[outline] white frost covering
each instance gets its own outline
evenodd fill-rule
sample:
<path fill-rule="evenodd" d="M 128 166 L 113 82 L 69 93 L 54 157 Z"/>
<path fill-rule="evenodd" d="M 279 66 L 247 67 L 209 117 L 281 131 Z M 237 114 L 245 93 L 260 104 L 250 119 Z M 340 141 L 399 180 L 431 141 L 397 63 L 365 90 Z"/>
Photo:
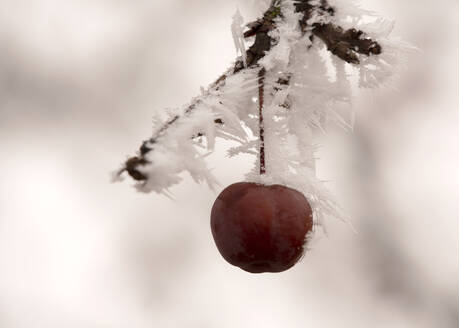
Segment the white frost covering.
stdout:
<path fill-rule="evenodd" d="M 243 28 L 244 30 L 244 20 L 239 10 L 240 9 L 238 9 L 233 17 L 232 27 L 231 25 L 232 34 L 235 46 L 237 52 L 241 54 L 244 65 L 244 67 L 247 67 L 247 62 L 245 42 Z"/>
<path fill-rule="evenodd" d="M 336 8 L 336 13 L 334 19 L 335 23 L 346 29 L 355 28 L 364 31 L 368 37 L 378 41 L 382 48 L 382 54 L 375 56 L 359 56 L 360 64 L 358 67 L 359 73 L 359 88 L 376 88 L 382 86 L 390 87 L 393 79 L 397 77 L 397 72 L 403 71 L 407 63 L 408 53 L 417 49 L 399 38 L 391 36 L 395 23 L 394 21 L 379 16 L 372 11 L 365 10 L 360 7 L 360 1 L 354 0 L 332 0 L 328 2 Z"/>
<path fill-rule="evenodd" d="M 245 70 L 239 74 L 228 76 L 224 83 L 218 87 L 212 86 L 180 109 L 172 110 L 166 118 L 156 117 L 155 126 L 159 129 L 176 116 L 181 117 L 162 132 L 154 132 L 154 141 L 146 144 L 152 150 L 144 156 L 149 164 L 138 167 L 139 171 L 148 177 L 147 181 L 137 184 L 137 188 L 141 191 L 146 192 L 154 191 L 159 193 L 163 192 L 168 193 L 168 189 L 182 180 L 180 173 L 187 171 L 196 182 L 206 182 L 212 189 L 215 185 L 216 181 L 207 166 L 205 160 L 206 155 L 213 150 L 216 137 L 237 141 L 244 144 L 248 137 L 242 125 L 242 121 L 251 113 L 247 103 L 257 89 L 257 70 Z M 219 127 L 213 122 L 217 119 L 223 120 L 224 125 Z M 202 134 L 201 138 L 195 138 Z M 188 110 L 191 106 L 193 110 Z"/>
<path fill-rule="evenodd" d="M 325 130 L 330 123 L 340 125 L 346 129 L 352 129 L 353 121 L 351 101 L 352 96 L 351 79 L 348 75 L 350 65 L 326 51 L 324 43 L 316 38 L 311 42 L 309 33 L 302 35 L 297 24 L 302 15 L 294 12 L 293 1 L 282 1 L 283 20 L 278 22 L 278 29 L 270 34 L 276 41 L 276 46 L 259 62 L 266 70 L 265 84 L 264 115 L 266 166 L 267 174 L 259 176 L 259 158 L 254 168 L 247 176 L 247 180 L 267 184 L 282 184 L 303 192 L 313 207 L 316 224 L 323 225 L 324 218 L 331 217 L 343 219 L 343 215 L 330 193 L 316 177 L 314 156 L 318 146 L 314 140 L 315 131 Z M 214 148 L 215 136 L 236 141 L 241 145 L 228 150 L 230 157 L 245 152 L 258 156 L 259 142 L 248 137 L 242 125 L 249 128 L 254 136 L 259 136 L 258 115 L 258 102 L 252 100 L 258 96 L 258 73 L 261 68 L 252 68 L 228 76 L 224 83 L 219 86 L 212 85 L 191 103 L 171 113 L 182 117 L 155 138 L 155 143 L 147 145 L 153 149 L 146 157 L 150 164 L 143 166 L 142 171 L 149 179 L 144 183 L 139 183 L 139 189 L 144 191 L 167 192 L 169 187 L 181 181 L 180 173 L 187 171 L 198 182 L 205 182 L 212 188 L 216 181 L 205 164 L 205 155 Z M 376 87 L 387 82 L 402 62 L 400 54 L 409 47 L 388 37 L 392 26 L 384 20 L 372 17 L 370 12 L 361 10 L 354 2 L 343 7 L 344 0 L 330 1 L 338 10 L 332 22 L 345 28 L 353 27 L 365 31 L 367 35 L 381 44 L 383 55 L 369 56 L 359 55 L 360 65 L 352 65 L 360 87 Z M 243 18 L 236 12 L 233 24 L 236 48 L 244 54 L 241 26 Z M 202 143 L 198 143 L 194 135 L 204 134 Z M 321 15 L 314 15 L 312 21 L 322 21 Z M 278 83 L 279 79 L 289 79 L 288 85 Z M 214 124 L 215 119 L 221 119 L 225 125 Z M 192 103 L 194 107 L 190 113 L 184 112 Z M 168 120 L 163 120 L 156 126 L 160 127 Z M 333 69 L 330 77 L 330 64 Z"/>

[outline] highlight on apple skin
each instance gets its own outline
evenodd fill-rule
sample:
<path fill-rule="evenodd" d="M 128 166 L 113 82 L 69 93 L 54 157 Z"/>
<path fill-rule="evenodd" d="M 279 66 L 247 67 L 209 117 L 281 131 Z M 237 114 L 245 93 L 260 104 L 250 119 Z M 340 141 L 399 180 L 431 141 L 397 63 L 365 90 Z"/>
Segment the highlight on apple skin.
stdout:
<path fill-rule="evenodd" d="M 214 240 L 219 251 L 226 261 L 250 273 L 279 272 L 287 270 L 296 264 L 303 254 L 308 235 L 312 231 L 313 225 L 312 209 L 306 197 L 298 191 L 281 185 L 265 185 L 247 182 L 239 182 L 229 186 L 221 192 L 214 203 L 211 213 L 211 228 Z"/>

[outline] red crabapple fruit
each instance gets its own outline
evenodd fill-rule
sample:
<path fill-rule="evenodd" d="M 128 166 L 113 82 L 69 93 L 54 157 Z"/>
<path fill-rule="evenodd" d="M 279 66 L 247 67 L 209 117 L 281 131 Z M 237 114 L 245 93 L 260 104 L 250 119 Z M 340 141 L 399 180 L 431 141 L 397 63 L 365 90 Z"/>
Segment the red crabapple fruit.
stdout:
<path fill-rule="evenodd" d="M 221 192 L 214 204 L 211 213 L 211 229 L 217 248 L 227 262 L 251 273 L 275 272 L 282 272 L 292 267 L 302 256 L 307 238 L 313 227 L 312 209 L 308 201 L 303 194 L 296 190 L 280 185 L 267 185 L 245 182 L 240 182 L 231 185 Z"/>

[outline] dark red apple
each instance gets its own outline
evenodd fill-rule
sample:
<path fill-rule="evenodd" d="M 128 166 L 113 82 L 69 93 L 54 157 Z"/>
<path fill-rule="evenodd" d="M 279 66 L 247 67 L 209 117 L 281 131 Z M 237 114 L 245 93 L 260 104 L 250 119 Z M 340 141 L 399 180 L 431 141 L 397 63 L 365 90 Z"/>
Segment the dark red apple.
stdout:
<path fill-rule="evenodd" d="M 222 256 L 231 264 L 251 273 L 274 272 L 282 272 L 292 267 L 302 256 L 308 233 L 312 231 L 313 223 L 311 206 L 303 194 L 296 190 L 280 185 L 266 185 L 244 182 L 240 182 L 231 185 L 222 191 L 214 203 L 211 214 L 211 229 L 217 247 Z"/>

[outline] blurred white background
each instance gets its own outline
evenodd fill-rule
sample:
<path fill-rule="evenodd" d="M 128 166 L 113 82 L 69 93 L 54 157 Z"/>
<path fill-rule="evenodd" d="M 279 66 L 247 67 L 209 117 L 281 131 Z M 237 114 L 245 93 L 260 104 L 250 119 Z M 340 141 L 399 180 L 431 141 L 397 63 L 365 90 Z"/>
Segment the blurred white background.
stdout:
<path fill-rule="evenodd" d="M 283 274 L 250 275 L 225 263 L 213 243 L 209 225 L 209 213 L 216 194 L 188 179 L 174 190 L 175 202 L 162 196 L 138 194 L 128 184 L 110 184 L 109 175 L 150 134 L 152 111 L 183 104 L 222 73 L 236 56 L 230 30 L 231 18 L 238 6 L 247 21 L 256 16 L 250 1 L 236 0 L 90 0 L 0 0 L 0 328 L 108 327 L 293 327 L 394 327 L 459 327 L 459 173 L 459 107 L 457 79 L 459 71 L 459 3 L 454 0 L 362 1 L 362 5 L 398 22 L 394 32 L 421 49 L 409 57 L 409 69 L 401 75 L 397 89 L 362 94 L 357 102 L 357 123 L 354 135 L 333 129 L 324 137 L 319 166 L 322 178 L 332 181 L 337 198 L 352 218 L 357 234 L 340 222 L 328 221 L 328 237 L 319 231 L 305 260 Z M 221 144 L 210 160 L 222 187 L 241 179 L 253 164 L 250 158 L 225 159 L 225 144 Z"/>

